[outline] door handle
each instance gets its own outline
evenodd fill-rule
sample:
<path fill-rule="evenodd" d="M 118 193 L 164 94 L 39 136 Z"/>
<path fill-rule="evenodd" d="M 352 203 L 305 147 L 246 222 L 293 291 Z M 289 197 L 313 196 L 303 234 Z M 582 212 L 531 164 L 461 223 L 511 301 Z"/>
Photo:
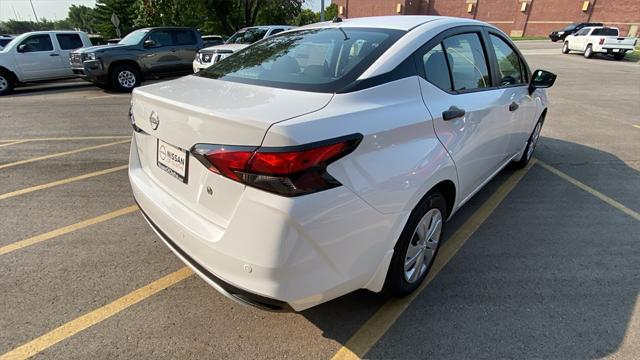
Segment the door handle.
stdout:
<path fill-rule="evenodd" d="M 445 121 L 457 118 L 462 117 L 466 114 L 466 111 L 455 106 L 451 106 L 448 110 L 444 111 L 443 110 L 442 116 Z"/>
<path fill-rule="evenodd" d="M 509 111 L 514 111 L 518 109 L 519 107 L 519 106 L 516 102 L 512 102 L 509 106 Z"/>
<path fill-rule="evenodd" d="M 54 57 L 54 56 L 58 56 L 60 55 L 56 53 L 53 53 L 49 54 L 49 56 Z"/>

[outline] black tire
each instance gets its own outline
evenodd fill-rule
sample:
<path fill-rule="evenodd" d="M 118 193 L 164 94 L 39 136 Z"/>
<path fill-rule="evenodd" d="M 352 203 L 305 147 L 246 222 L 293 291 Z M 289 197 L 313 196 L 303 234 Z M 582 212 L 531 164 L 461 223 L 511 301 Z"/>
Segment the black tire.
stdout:
<path fill-rule="evenodd" d="M 570 52 L 569 47 L 569 46 L 568 42 L 565 41 L 562 49 L 562 53 L 564 54 L 568 54 Z"/>
<path fill-rule="evenodd" d="M 6 71 L 0 70 L 0 96 L 2 96 L 7 95 L 12 93 L 15 85 L 15 80 L 14 75 Z"/>
<path fill-rule="evenodd" d="M 409 294 L 416 290 L 428 275 L 439 250 L 446 219 L 446 201 L 443 195 L 438 192 L 431 192 L 424 198 L 412 212 L 394 248 L 394 253 L 387 274 L 383 291 L 386 295 L 401 297 Z M 414 248 L 418 246 L 416 242 L 419 237 L 416 233 L 418 225 L 424 217 L 431 213 L 435 213 L 439 211 L 441 219 L 437 242 L 428 242 L 433 245 L 429 248 L 429 252 L 430 259 L 426 259 L 427 252 L 423 261 L 428 261 L 425 271 L 422 266 L 419 268 L 425 272 L 418 276 L 411 282 L 406 279 L 406 275 L 405 262 L 407 258 L 407 253 L 410 243 Z M 422 261 L 421 266 L 426 264 Z M 416 266 L 416 262 L 412 265 Z"/>
<path fill-rule="evenodd" d="M 559 40 L 556 38 L 552 38 L 551 40 L 552 42 L 556 42 Z"/>
<path fill-rule="evenodd" d="M 593 52 L 592 45 L 590 44 L 588 44 L 585 50 L 584 55 L 585 58 L 589 59 L 593 57 Z"/>
<path fill-rule="evenodd" d="M 141 81 L 141 77 L 140 72 L 137 67 L 131 66 L 133 65 L 123 64 L 115 67 L 110 73 L 110 81 L 114 90 L 121 92 L 130 92 L 136 87 L 140 85 Z"/>
<path fill-rule="evenodd" d="M 618 60 L 622 60 L 625 56 L 625 53 L 617 53 L 613 55 L 614 59 L 620 61 Z"/>
<path fill-rule="evenodd" d="M 512 168 L 518 169 L 526 167 L 532 157 L 534 151 L 538 142 L 540 133 L 544 122 L 544 118 L 541 118 L 536 124 L 528 140 L 524 151 L 520 159 L 516 161 L 512 162 Z"/>

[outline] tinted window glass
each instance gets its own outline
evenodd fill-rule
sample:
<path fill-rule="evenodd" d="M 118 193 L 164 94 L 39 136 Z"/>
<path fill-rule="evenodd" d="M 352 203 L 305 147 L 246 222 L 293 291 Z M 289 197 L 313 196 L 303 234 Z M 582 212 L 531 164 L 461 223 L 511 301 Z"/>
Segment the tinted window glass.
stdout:
<path fill-rule="evenodd" d="M 270 34 L 270 36 L 272 36 L 285 30 L 283 29 L 273 29 Z"/>
<path fill-rule="evenodd" d="M 187 30 L 177 30 L 175 31 L 176 37 L 176 45 L 193 45 L 197 43 L 196 37 L 193 31 Z"/>
<path fill-rule="evenodd" d="M 45 34 L 41 35 L 35 35 L 28 38 L 20 44 L 26 46 L 21 52 L 30 52 L 49 51 L 53 51 L 53 47 L 49 34 Z"/>
<path fill-rule="evenodd" d="M 447 62 L 444 51 L 441 44 L 439 44 L 423 55 L 423 62 L 425 70 L 426 79 L 433 84 L 446 91 L 451 91 L 452 89 L 450 77 Z"/>
<path fill-rule="evenodd" d="M 141 30 L 137 30 L 130 33 L 118 42 L 118 44 L 129 45 L 135 45 L 139 43 L 149 31 L 148 29 L 145 29 Z"/>
<path fill-rule="evenodd" d="M 13 39 L 7 38 L 3 39 L 0 39 L 0 46 L 4 46 L 8 44 Z"/>
<path fill-rule="evenodd" d="M 156 46 L 168 46 L 172 45 L 172 43 L 171 34 L 169 30 L 159 30 L 153 32 L 149 35 L 148 40 L 152 40 L 156 42 Z"/>
<path fill-rule="evenodd" d="M 600 29 L 595 29 L 592 34 L 592 35 L 605 36 L 618 36 L 618 30 L 613 28 L 598 28 Z"/>
<path fill-rule="evenodd" d="M 484 53 L 478 34 L 473 33 L 452 36 L 444 40 L 443 43 L 450 65 L 452 74 L 454 90 L 467 90 L 490 87 L 491 83 Z"/>
<path fill-rule="evenodd" d="M 57 34 L 56 36 L 62 50 L 70 50 L 77 49 L 83 47 L 82 40 L 78 34 Z"/>
<path fill-rule="evenodd" d="M 495 51 L 496 57 L 498 63 L 500 79 L 500 85 L 505 86 L 525 83 L 525 77 L 518 54 L 511 48 L 512 47 L 499 37 L 492 34 L 490 36 L 493 49 Z"/>
<path fill-rule="evenodd" d="M 276 37 L 270 37 L 198 73 L 198 76 L 261 85 L 310 91 L 334 92 L 352 82 L 372 61 L 383 53 L 403 32 L 395 30 L 348 28 L 325 28 L 304 30 L 282 34 Z"/>

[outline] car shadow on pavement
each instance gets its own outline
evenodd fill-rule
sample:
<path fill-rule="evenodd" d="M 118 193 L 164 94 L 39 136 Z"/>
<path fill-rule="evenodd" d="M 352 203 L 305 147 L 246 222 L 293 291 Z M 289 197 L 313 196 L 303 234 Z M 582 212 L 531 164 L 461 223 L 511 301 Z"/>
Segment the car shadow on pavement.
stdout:
<path fill-rule="evenodd" d="M 13 93 L 9 95 L 0 98 L 14 97 L 36 95 L 40 95 L 52 93 L 58 94 L 61 93 L 68 93 L 80 90 L 95 88 L 96 89 L 94 85 L 88 82 L 77 80 L 71 81 L 49 82 L 27 84 L 28 85 L 15 88 Z"/>
<path fill-rule="evenodd" d="M 638 351 L 638 339 L 625 338 L 640 289 L 640 243 L 637 236 L 640 231 L 640 222 L 536 164 L 517 186 L 469 239 L 462 248 L 376 344 L 366 353 L 366 358 L 388 359 L 451 358 L 462 359 L 485 358 L 547 358 L 551 359 L 596 358 L 622 351 Z M 640 211 L 640 173 L 613 155 L 590 147 L 551 138 L 543 138 L 536 154 L 540 159 L 635 211 Z M 305 311 L 301 314 L 323 331 L 324 336 L 344 345 L 355 332 L 385 301 L 383 296 L 360 291 Z M 445 239 L 479 207 L 512 172 L 505 169 L 449 222 Z"/>

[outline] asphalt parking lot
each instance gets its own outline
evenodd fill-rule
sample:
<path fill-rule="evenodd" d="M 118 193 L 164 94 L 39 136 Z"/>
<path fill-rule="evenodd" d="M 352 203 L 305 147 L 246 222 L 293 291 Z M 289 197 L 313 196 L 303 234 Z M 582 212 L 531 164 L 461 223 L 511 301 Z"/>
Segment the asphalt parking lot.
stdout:
<path fill-rule="evenodd" d="M 402 300 L 389 300 L 363 290 L 300 313 L 270 313 L 232 303 L 187 270 L 151 230 L 135 208 L 126 173 L 131 128 L 126 117 L 131 95 L 106 92 L 86 83 L 74 81 L 18 89 L 14 95 L 0 98 L 0 355 L 0 359 L 39 358 L 111 359 L 150 358 L 213 358 L 217 359 L 308 358 L 441 359 L 510 358 L 576 359 L 609 357 L 623 359 L 640 359 L 640 63 L 583 58 L 580 54 L 561 55 L 559 45 L 544 41 L 518 42 L 532 68 L 543 68 L 559 75 L 556 84 L 550 91 L 551 104 L 533 166 L 521 171 L 505 170 L 449 222 L 433 275 L 420 293 Z"/>

